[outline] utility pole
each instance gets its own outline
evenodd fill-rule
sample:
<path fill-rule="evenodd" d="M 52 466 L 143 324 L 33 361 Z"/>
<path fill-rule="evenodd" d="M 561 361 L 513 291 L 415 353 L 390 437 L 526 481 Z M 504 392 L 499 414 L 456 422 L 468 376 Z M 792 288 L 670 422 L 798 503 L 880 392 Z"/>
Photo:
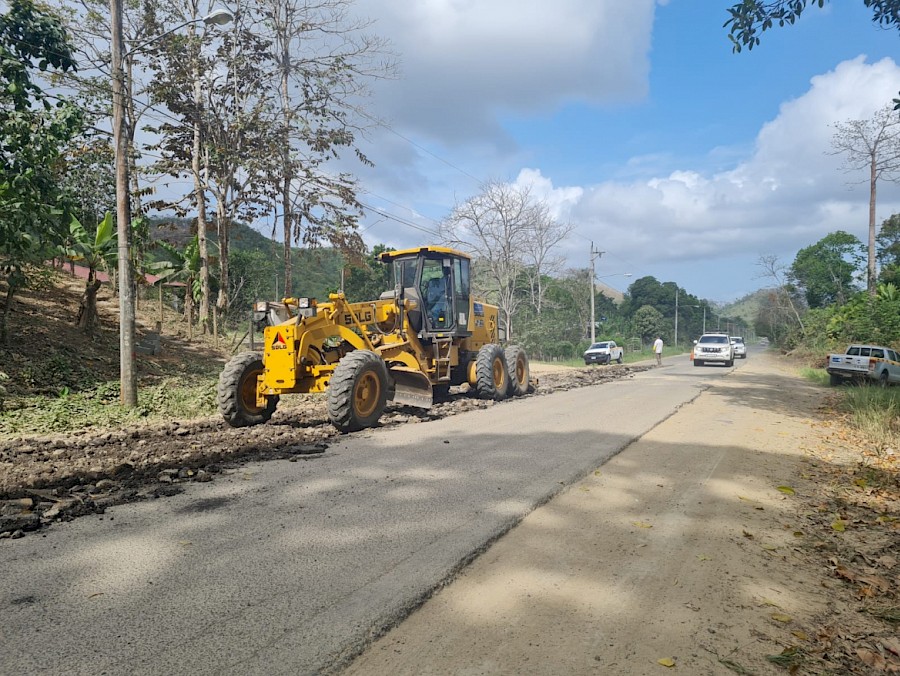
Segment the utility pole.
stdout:
<path fill-rule="evenodd" d="M 594 283 L 595 279 L 595 270 L 594 264 L 606 251 L 599 251 L 594 248 L 593 242 L 591 242 L 590 255 L 590 323 L 590 332 L 591 344 L 593 345 L 595 341 L 595 287 Z"/>
<path fill-rule="evenodd" d="M 125 86 L 123 66 L 123 0 L 110 0 L 113 137 L 115 152 L 116 201 L 120 331 L 120 404 L 131 409 L 137 405 L 137 393 L 135 373 L 135 309 L 130 240 L 131 229 L 126 136 L 124 126 L 124 98 Z"/>
<path fill-rule="evenodd" d="M 678 305 L 679 289 L 676 284 L 675 289 L 675 305 L 674 328 L 674 346 L 677 347 L 678 343 Z"/>
<path fill-rule="evenodd" d="M 184 26 L 201 21 L 208 24 L 221 25 L 232 21 L 233 17 L 227 10 L 219 9 L 202 18 L 190 20 L 158 35 L 148 41 L 125 52 L 124 47 L 123 14 L 123 0 L 110 0 L 112 112 L 112 128 L 115 153 L 115 179 L 119 292 L 120 356 L 120 401 L 123 406 L 133 408 L 137 406 L 137 388 L 135 358 L 135 298 L 131 256 L 131 199 L 128 175 L 128 143 L 125 131 L 125 75 L 122 65 L 125 57 Z"/>

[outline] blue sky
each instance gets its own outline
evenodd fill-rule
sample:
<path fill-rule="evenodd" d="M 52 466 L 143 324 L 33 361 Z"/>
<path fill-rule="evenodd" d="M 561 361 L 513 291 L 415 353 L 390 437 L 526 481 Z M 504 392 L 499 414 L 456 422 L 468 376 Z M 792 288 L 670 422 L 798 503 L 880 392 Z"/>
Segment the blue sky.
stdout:
<path fill-rule="evenodd" d="M 598 263 L 597 277 L 629 272 L 633 279 L 612 276 L 602 281 L 623 290 L 635 278 L 647 275 L 676 283 L 703 299 L 727 302 L 766 285 L 757 262 L 761 255 L 776 255 L 788 265 L 801 248 L 840 228 L 866 238 L 868 188 L 840 170 L 841 159 L 828 154 L 834 123 L 869 117 L 900 91 L 900 34 L 875 27 L 862 0 L 831 0 L 823 11 L 812 6 L 795 26 L 770 30 L 755 49 L 733 55 L 723 24 L 732 0 L 555 0 L 357 0 L 354 11 L 375 21 L 370 31 L 391 40 L 403 70 L 399 78 L 375 83 L 366 108 L 387 124 L 368 130 L 362 148 L 377 166 L 344 165 L 360 176 L 364 201 L 384 212 L 369 215 L 363 225 L 365 241 L 401 247 L 433 241 L 438 222 L 457 204 L 478 193 L 480 182 L 497 179 L 527 186 L 550 205 L 553 214 L 576 228 L 560 249 L 570 267 L 587 267 L 590 242 L 607 252 Z M 879 185 L 878 223 L 900 209 L 900 191 L 891 183 Z"/>

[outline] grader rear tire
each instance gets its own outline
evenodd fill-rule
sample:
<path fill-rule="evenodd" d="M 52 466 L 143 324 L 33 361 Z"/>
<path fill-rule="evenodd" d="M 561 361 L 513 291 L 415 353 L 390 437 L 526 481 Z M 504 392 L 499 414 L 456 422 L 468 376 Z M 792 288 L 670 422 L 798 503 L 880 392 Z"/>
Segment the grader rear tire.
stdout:
<path fill-rule="evenodd" d="M 343 433 L 353 432 L 376 425 L 386 406 L 388 382 L 387 367 L 379 355 L 367 350 L 354 350 L 340 360 L 329 383 L 327 408 L 329 417 L 333 425 Z"/>
<path fill-rule="evenodd" d="M 512 345 L 505 348 L 504 353 L 509 381 L 508 396 L 521 396 L 527 393 L 530 379 L 530 372 L 528 360 L 525 351 L 519 346 Z"/>
<path fill-rule="evenodd" d="M 250 352 L 237 355 L 228 362 L 220 375 L 217 390 L 217 402 L 219 410 L 226 422 L 233 427 L 246 427 L 266 422 L 272 417 L 279 400 L 278 396 L 267 397 L 265 407 L 258 407 L 256 400 L 257 377 L 263 373 L 264 369 L 262 358 L 259 354 Z"/>
<path fill-rule="evenodd" d="M 509 386 L 509 376 L 507 370 L 506 358 L 503 350 L 498 344 L 487 344 L 480 349 L 476 358 L 476 390 L 479 397 L 483 399 L 491 399 L 499 401 L 506 398 Z"/>

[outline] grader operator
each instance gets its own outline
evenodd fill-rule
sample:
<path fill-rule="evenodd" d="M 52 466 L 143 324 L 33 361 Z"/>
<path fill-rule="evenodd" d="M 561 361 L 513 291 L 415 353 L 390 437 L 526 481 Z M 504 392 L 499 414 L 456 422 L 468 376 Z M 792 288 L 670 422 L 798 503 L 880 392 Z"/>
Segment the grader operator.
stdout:
<path fill-rule="evenodd" d="M 436 394 L 446 394 L 451 386 L 468 383 L 480 397 L 498 400 L 528 392 L 529 368 L 526 352 L 517 346 L 500 347 L 498 339 L 498 308 L 470 296 L 470 256 L 442 246 L 426 246 L 382 253 L 381 261 L 392 264 L 394 288 L 374 301 L 349 303 L 342 293 L 329 294 L 329 301 L 320 304 L 310 298 L 291 298 L 278 305 L 282 319 L 264 329 L 264 353 L 241 353 L 230 360 L 220 376 L 217 393 L 218 407 L 227 423 L 238 428 L 269 421 L 282 394 L 326 392 L 329 419 L 342 433 L 375 426 L 388 403 L 430 408 Z"/>

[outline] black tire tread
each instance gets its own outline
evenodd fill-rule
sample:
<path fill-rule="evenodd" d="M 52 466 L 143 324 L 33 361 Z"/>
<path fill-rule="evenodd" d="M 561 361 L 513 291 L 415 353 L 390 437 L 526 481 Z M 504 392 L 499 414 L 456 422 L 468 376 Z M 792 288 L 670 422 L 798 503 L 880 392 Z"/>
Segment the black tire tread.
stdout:
<path fill-rule="evenodd" d="M 374 425 L 383 412 L 386 405 L 388 377 L 386 364 L 380 356 L 368 350 L 354 350 L 343 357 L 335 369 L 328 386 L 327 409 L 329 419 L 336 428 L 344 433 L 357 431 Z M 354 396 L 354 388 L 358 375 L 366 368 L 371 366 L 377 370 L 381 379 L 381 403 L 378 411 L 367 419 L 361 419 L 353 408 Z"/>
<path fill-rule="evenodd" d="M 515 345 L 510 345 L 505 348 L 504 353 L 507 369 L 508 383 L 509 381 L 508 392 L 509 396 L 521 396 L 527 393 L 530 379 L 530 368 L 528 362 L 527 355 L 522 347 Z M 524 359 L 526 376 L 524 382 L 519 382 L 517 375 L 517 367 L 519 358 Z"/>
<path fill-rule="evenodd" d="M 492 399 L 498 401 L 505 399 L 507 395 L 509 375 L 507 371 L 506 361 L 504 352 L 499 344 L 489 344 L 483 346 L 479 351 L 476 358 L 476 391 L 481 399 Z M 495 360 L 499 360 L 502 365 L 505 377 L 500 386 L 494 382 L 493 367 Z"/>
<path fill-rule="evenodd" d="M 275 411 L 279 398 L 275 396 L 268 399 L 266 409 L 257 414 L 251 413 L 241 403 L 239 394 L 242 382 L 248 371 L 261 369 L 263 365 L 262 357 L 258 353 L 246 352 L 235 356 L 226 365 L 220 375 L 217 387 L 217 402 L 219 410 L 226 422 L 233 427 L 245 427 L 263 423 L 269 420 Z"/>

